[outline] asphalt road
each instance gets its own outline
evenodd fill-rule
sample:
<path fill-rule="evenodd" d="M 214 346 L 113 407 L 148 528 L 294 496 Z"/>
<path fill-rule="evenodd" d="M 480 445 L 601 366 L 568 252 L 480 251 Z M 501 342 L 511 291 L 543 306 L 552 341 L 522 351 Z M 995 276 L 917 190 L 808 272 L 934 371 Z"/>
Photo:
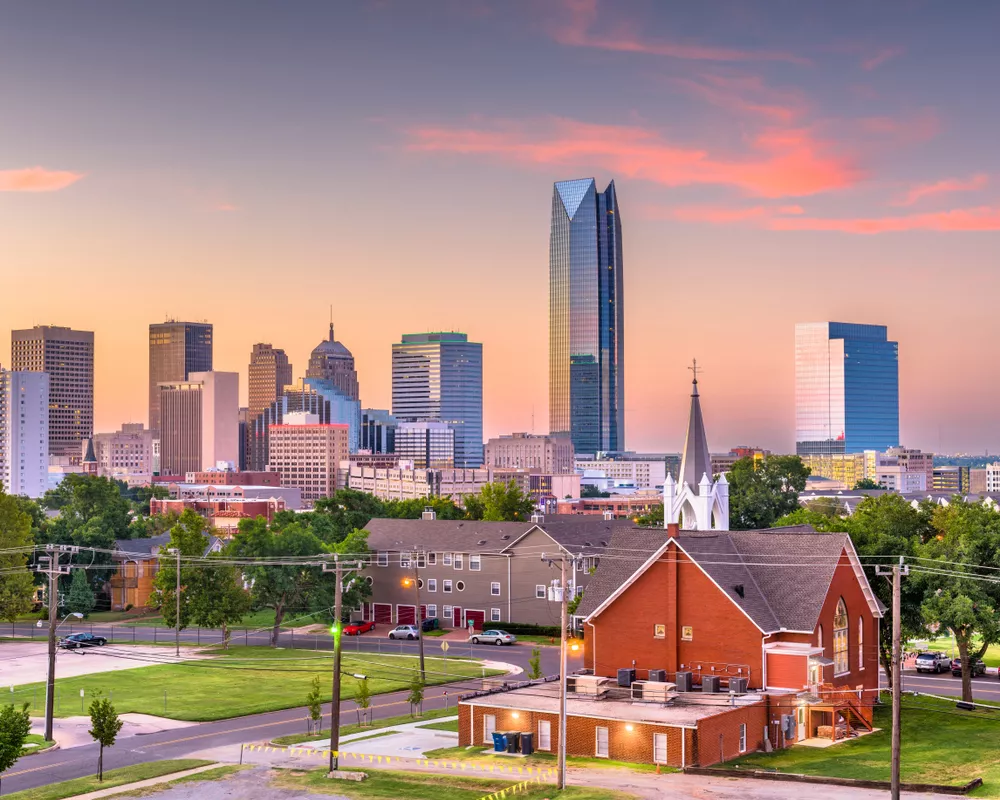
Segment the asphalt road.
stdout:
<path fill-rule="evenodd" d="M 201 724 L 182 729 L 121 738 L 116 745 L 105 752 L 105 770 L 156 760 L 182 758 L 206 748 L 270 739 L 280 736 L 305 732 L 305 709 L 299 708 Z M 29 789 L 94 773 L 97 759 L 97 745 L 84 746 L 41 753 L 23 758 L 3 778 L 4 793 Z M 501 647 L 450 642 L 448 656 L 497 660 L 513 664 L 527 670 L 532 648 L 528 646 Z M 377 639 L 365 636 L 345 638 L 345 652 L 372 652 L 417 654 L 417 642 L 388 642 L 383 635 Z M 470 684 L 466 681 L 457 686 L 434 686 L 425 691 L 424 710 L 454 708 L 458 695 L 469 692 Z M 408 714 L 407 691 L 373 697 L 372 716 L 377 719 Z M 558 648 L 542 647 L 541 667 L 545 675 L 558 673 Z M 281 646 L 293 646 L 312 648 L 312 636 L 282 637 Z M 356 720 L 354 701 L 346 701 L 341 704 L 342 725 Z M 424 652 L 440 656 L 440 639 L 427 638 Z M 577 669 L 582 663 L 582 653 L 572 654 L 570 669 Z M 152 640 L 142 638 L 143 629 L 137 628 L 137 642 Z M 330 723 L 328 706 L 325 715 L 325 728 Z M 333 643 L 321 636 L 327 646 L 320 649 L 329 649 Z M 268 640 L 265 633 L 259 644 L 266 645 Z M 182 638 L 182 643 L 193 643 L 194 639 Z M 106 634 L 95 626 L 95 633 Z"/>

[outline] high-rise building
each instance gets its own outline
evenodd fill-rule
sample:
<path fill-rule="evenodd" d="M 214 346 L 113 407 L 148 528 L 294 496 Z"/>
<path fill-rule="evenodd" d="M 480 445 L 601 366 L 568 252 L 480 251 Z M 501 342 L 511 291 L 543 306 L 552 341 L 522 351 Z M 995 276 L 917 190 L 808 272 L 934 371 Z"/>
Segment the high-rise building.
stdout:
<path fill-rule="evenodd" d="M 142 423 L 134 424 L 122 424 L 122 429 L 116 432 L 95 434 L 93 439 L 98 475 L 126 482 L 130 485 L 145 485 L 151 483 L 153 471 L 153 438 L 152 431 L 145 429 Z"/>
<path fill-rule="evenodd" d="M 936 492 L 944 492 L 960 494 L 968 494 L 971 488 L 970 471 L 969 466 L 937 466 L 933 468 L 931 489 Z"/>
<path fill-rule="evenodd" d="M 549 382 L 550 432 L 570 435 L 577 454 L 624 450 L 624 339 L 622 229 L 614 181 L 600 194 L 593 178 L 556 182 L 553 190 L 549 261 Z"/>
<path fill-rule="evenodd" d="M 0 368 L 0 485 L 7 494 L 22 495 L 35 499 L 40 498 L 48 490 L 50 394 L 51 377 L 48 373 L 31 371 L 7 371 Z"/>
<path fill-rule="evenodd" d="M 224 463 L 237 465 L 239 460 L 238 430 L 239 426 L 238 372 L 191 372 L 188 381 L 160 384 L 161 429 L 160 434 L 160 475 L 182 476 L 189 472 L 196 472 Z"/>
<path fill-rule="evenodd" d="M 970 468 L 970 494 L 983 494 L 991 491 L 988 487 L 990 484 L 990 471 L 988 466 L 984 468 Z M 994 486 L 1000 485 L 994 470 L 993 481 Z"/>
<path fill-rule="evenodd" d="M 271 425 L 269 440 L 269 458 L 268 471 L 280 473 L 282 486 L 300 488 L 303 503 L 310 507 L 319 498 L 331 496 L 338 487 L 338 472 L 341 461 L 347 461 L 349 432 L 347 424 L 322 424 L 317 414 L 305 412 L 291 412 L 286 415 L 282 424 Z M 343 485 L 347 485 L 345 474 Z"/>
<path fill-rule="evenodd" d="M 149 324 L 149 428 L 156 434 L 160 429 L 160 383 L 182 383 L 188 381 L 192 372 L 209 372 L 213 370 L 213 326 L 209 323 L 196 323 L 171 320 L 163 323 Z"/>
<path fill-rule="evenodd" d="M 353 354 L 340 342 L 335 340 L 333 323 L 331 321 L 328 339 L 320 342 L 310 355 L 306 377 L 329 381 L 339 392 L 354 401 L 359 401 L 359 387 Z"/>
<path fill-rule="evenodd" d="M 486 454 L 485 467 L 490 468 L 507 468 L 544 471 L 550 473 L 571 473 L 575 471 L 575 465 L 573 445 L 568 436 L 537 435 L 524 433 L 515 433 L 492 438 L 487 442 L 485 450 Z"/>
<path fill-rule="evenodd" d="M 455 449 L 455 468 L 476 468 L 483 464 L 483 439 L 482 344 L 468 341 L 467 334 L 454 332 L 433 332 L 416 334 L 403 334 L 401 342 L 392 345 L 392 414 L 401 422 L 440 421 L 454 431 Z M 397 454 L 399 432 L 397 428 Z"/>
<path fill-rule="evenodd" d="M 845 453 L 858 453 L 868 450 L 884 451 L 899 445 L 898 343 L 888 340 L 886 326 L 832 322 L 797 324 L 795 330 L 795 355 L 796 451 L 798 455 Z"/>
<path fill-rule="evenodd" d="M 243 460 L 243 467 L 259 470 L 264 468 L 266 456 L 265 448 L 262 443 L 254 443 L 254 421 L 280 397 L 285 386 L 292 383 L 292 366 L 283 350 L 274 348 L 268 343 L 253 344 L 248 370 L 249 401 L 241 430 L 244 439 Z"/>
<path fill-rule="evenodd" d="M 79 331 L 57 326 L 37 326 L 29 330 L 12 330 L 12 371 L 44 372 L 49 374 L 48 452 L 50 456 L 68 458 L 72 464 L 79 464 L 82 454 L 82 443 L 93 435 L 94 397 L 94 334 L 90 331 Z"/>
<path fill-rule="evenodd" d="M 455 431 L 445 424 L 438 421 L 401 422 L 397 427 L 395 440 L 396 448 L 395 454 L 398 459 L 412 462 L 415 469 L 452 469 L 455 465 L 456 439 Z"/>
<path fill-rule="evenodd" d="M 378 409 L 362 409 L 361 432 L 359 450 L 372 454 L 391 454 L 395 452 L 395 434 L 397 426 L 397 420 L 388 410 Z"/>

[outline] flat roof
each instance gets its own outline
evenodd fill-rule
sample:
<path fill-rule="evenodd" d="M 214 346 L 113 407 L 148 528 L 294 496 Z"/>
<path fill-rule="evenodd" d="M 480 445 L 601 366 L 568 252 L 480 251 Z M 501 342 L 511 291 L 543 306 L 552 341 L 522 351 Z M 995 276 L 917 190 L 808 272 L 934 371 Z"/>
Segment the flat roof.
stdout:
<path fill-rule="evenodd" d="M 571 693 L 567 695 L 567 716 L 594 718 L 676 727 L 695 728 L 699 721 L 732 710 L 733 705 L 729 694 L 703 695 L 699 692 L 681 693 L 669 704 L 650 702 L 584 697 Z M 559 713 L 559 681 L 551 681 L 544 683 L 535 683 L 517 688 L 460 700 L 464 705 L 502 708 L 530 712 Z M 735 707 L 744 707 L 757 704 L 763 700 L 757 693 L 735 696 Z"/>

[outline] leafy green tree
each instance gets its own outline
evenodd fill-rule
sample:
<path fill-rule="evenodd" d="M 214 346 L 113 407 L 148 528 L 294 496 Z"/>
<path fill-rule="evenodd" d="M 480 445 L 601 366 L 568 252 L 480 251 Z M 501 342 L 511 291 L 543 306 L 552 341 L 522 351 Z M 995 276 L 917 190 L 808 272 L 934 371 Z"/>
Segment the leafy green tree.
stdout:
<path fill-rule="evenodd" d="M 6 494 L 0 489 L 0 576 L 0 620 L 15 621 L 18 616 L 31 611 L 34 580 L 32 574 L 26 567 L 33 542 L 30 516 L 22 510 L 17 498 Z"/>
<path fill-rule="evenodd" d="M 425 687 L 422 681 L 420 680 L 419 675 L 415 675 L 409 687 L 410 691 L 408 697 L 408 701 L 411 708 L 411 716 L 413 716 L 415 711 L 417 715 L 422 714 L 422 702 L 424 698 Z"/>
<path fill-rule="evenodd" d="M 585 484 L 581 486 L 580 497 L 583 498 L 611 498 L 611 493 L 604 491 L 602 491 L 597 487 L 591 484 Z"/>
<path fill-rule="evenodd" d="M 371 703 L 371 689 L 367 677 L 358 680 L 355 698 L 355 702 L 359 711 L 359 725 L 365 723 L 366 716 Z"/>
<path fill-rule="evenodd" d="M 853 491 L 874 490 L 885 490 L 886 488 L 884 484 L 875 481 L 869 478 L 865 478 L 856 482 L 853 487 Z"/>
<path fill-rule="evenodd" d="M 94 592 L 89 583 L 85 569 L 73 569 L 69 593 L 66 603 L 67 611 L 80 613 L 87 617 L 93 609 L 96 603 Z"/>
<path fill-rule="evenodd" d="M 354 490 L 345 489 L 336 491 L 331 497 L 318 499 L 314 505 L 313 517 L 327 517 L 332 526 L 328 535 L 317 534 L 322 541 L 335 544 L 356 529 L 363 529 L 370 519 L 385 516 L 385 510 L 383 502 L 372 495 Z"/>
<path fill-rule="evenodd" d="M 13 705 L 0 706 L 0 777 L 15 764 L 22 754 L 24 744 L 30 732 L 31 723 L 28 711 L 29 704 L 25 703 L 21 710 L 17 710 Z M 0 784 L 0 792 L 2 792 L 2 784 Z"/>
<path fill-rule="evenodd" d="M 528 678 L 532 680 L 536 680 L 542 677 L 542 671 L 540 663 L 541 657 L 541 650 L 533 647 L 529 661 L 529 665 Z"/>
<path fill-rule="evenodd" d="M 464 498 L 466 512 L 469 519 L 489 521 L 528 521 L 536 506 L 529 496 L 523 493 L 513 479 L 508 482 L 493 482 L 485 484 L 478 495 L 469 495 Z"/>
<path fill-rule="evenodd" d="M 228 650 L 231 636 L 230 626 L 240 622 L 250 610 L 251 604 L 250 592 L 243 588 L 243 575 L 241 570 L 234 566 L 221 563 L 221 556 L 213 555 L 203 564 L 186 568 L 187 577 L 183 589 L 191 624 L 209 628 L 221 628 L 223 637 L 223 648 Z"/>
<path fill-rule="evenodd" d="M 797 525 L 810 525 L 819 532 L 848 532 L 849 523 L 845 518 L 826 514 L 807 507 L 801 507 L 775 521 L 772 527 L 779 527 Z"/>
<path fill-rule="evenodd" d="M 196 585 L 199 581 L 201 566 L 184 563 L 184 557 L 203 557 L 206 547 L 205 520 L 193 510 L 184 511 L 170 532 L 170 539 L 161 552 L 160 567 L 154 579 L 150 603 L 159 608 L 166 626 L 177 627 L 177 610 L 176 589 L 177 585 L 176 554 L 167 554 L 170 549 L 179 549 L 181 558 L 180 583 L 181 588 L 180 605 L 180 628 L 184 629 L 191 624 L 191 597 L 186 587 Z"/>
<path fill-rule="evenodd" d="M 730 525 L 733 530 L 749 530 L 769 528 L 778 519 L 796 510 L 799 506 L 798 495 L 805 487 L 806 480 L 810 472 L 798 456 L 767 456 L 762 459 L 743 458 L 735 463 L 726 477 L 729 484 Z"/>
<path fill-rule="evenodd" d="M 457 520 L 465 518 L 465 511 L 449 498 L 437 497 L 427 497 L 402 500 L 393 500 L 384 502 L 383 516 L 388 518 L 407 519 L 420 519 L 425 510 L 429 507 L 435 512 L 437 519 Z"/>
<path fill-rule="evenodd" d="M 980 567 L 1000 569 L 1000 513 L 980 503 L 968 503 L 954 497 L 948 506 L 935 508 L 931 521 L 935 533 L 920 548 L 921 558 L 940 561 L 932 573 L 929 560 L 921 561 L 915 583 L 922 584 L 925 598 L 922 606 L 925 622 L 938 624 L 950 630 L 955 639 L 962 664 L 962 699 L 972 702 L 971 663 L 982 658 L 989 646 L 1000 641 L 1000 585 L 990 580 L 984 580 Z"/>
<path fill-rule="evenodd" d="M 310 718 L 315 728 L 322 718 L 322 697 L 320 681 L 319 675 L 313 677 L 311 684 L 311 689 L 307 696 L 306 703 L 309 713 Z"/>
<path fill-rule="evenodd" d="M 635 523 L 640 527 L 655 528 L 664 528 L 664 509 L 662 503 L 652 508 L 648 514 L 639 516 L 635 519 Z"/>
<path fill-rule="evenodd" d="M 103 782 L 103 750 L 114 745 L 118 734 L 124 724 L 119 718 L 114 706 L 109 699 L 98 697 L 90 704 L 89 712 L 91 720 L 91 727 L 88 733 L 100 744 L 98 766 L 98 780 Z"/>

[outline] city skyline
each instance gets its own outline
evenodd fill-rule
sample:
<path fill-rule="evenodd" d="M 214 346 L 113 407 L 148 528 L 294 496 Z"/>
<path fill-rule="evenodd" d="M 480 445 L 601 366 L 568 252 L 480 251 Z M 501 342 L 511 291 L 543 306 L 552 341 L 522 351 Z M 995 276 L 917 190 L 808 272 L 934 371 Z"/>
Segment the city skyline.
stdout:
<path fill-rule="evenodd" d="M 647 4 L 459 4 L 419 10 L 395 3 L 341 5 L 336 11 L 306 2 L 292 21 L 275 9 L 243 10 L 238 35 L 224 3 L 199 9 L 197 31 L 158 8 L 117 4 L 84 9 L 61 3 L 11 9 L 0 39 L 8 76 L 22 76 L 8 94 L 8 124 L 0 134 L 0 211 L 9 222 L 0 236 L 9 289 L 0 298 L 0 364 L 9 369 L 10 330 L 47 322 L 96 333 L 96 432 L 146 418 L 145 328 L 166 314 L 215 324 L 215 369 L 239 371 L 244 399 L 246 354 L 254 342 L 269 341 L 304 366 L 333 301 L 338 335 L 355 356 L 365 407 L 390 407 L 390 346 L 404 330 L 460 329 L 484 344 L 484 435 L 547 429 L 548 369 L 538 345 L 546 340 L 548 212 L 553 182 L 575 174 L 616 181 L 628 215 L 627 447 L 678 451 L 683 437 L 666 421 L 683 414 L 688 398 L 675 379 L 694 355 L 702 364 L 715 450 L 742 441 L 789 453 L 794 447 L 794 324 L 816 318 L 887 325 L 900 343 L 900 438 L 906 445 L 940 452 L 1000 450 L 1000 427 L 990 401 L 1000 386 L 1000 367 L 976 352 L 991 341 L 1000 157 L 987 139 L 996 117 L 968 79 L 998 66 L 990 41 L 1000 10 L 971 3 L 957 16 L 941 9 L 847 3 L 828 8 L 751 9 L 721 2 L 666 10 Z M 237 304 L 223 290 L 236 284 L 248 290 Z M 360 77 L 348 85 L 338 78 L 348 69 Z M 351 186 L 350 203 L 334 187 Z"/>

